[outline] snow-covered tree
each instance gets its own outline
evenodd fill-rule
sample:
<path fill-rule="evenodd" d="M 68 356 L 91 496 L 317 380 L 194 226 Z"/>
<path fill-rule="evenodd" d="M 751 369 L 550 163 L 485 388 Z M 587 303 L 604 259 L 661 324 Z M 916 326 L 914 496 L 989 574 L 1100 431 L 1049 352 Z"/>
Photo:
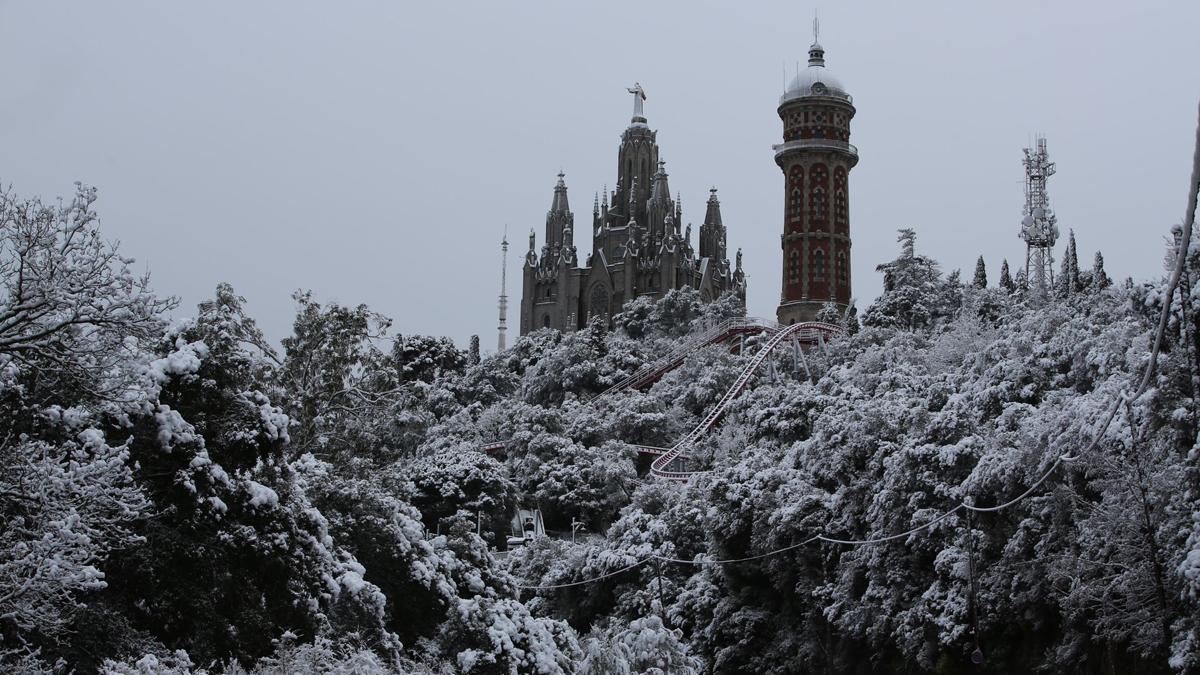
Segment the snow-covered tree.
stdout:
<path fill-rule="evenodd" d="M 421 381 L 428 383 L 439 377 L 462 372 L 468 361 L 468 355 L 459 350 L 449 338 L 415 335 L 399 335 L 394 339 L 390 357 L 401 382 Z"/>
<path fill-rule="evenodd" d="M 1005 290 L 1011 293 L 1016 290 L 1016 286 L 1010 274 L 1008 262 L 1005 258 L 1002 262 L 1001 270 L 998 285 Z"/>
<path fill-rule="evenodd" d="M 129 452 L 125 446 L 111 447 L 96 428 L 84 428 L 60 445 L 9 436 L 0 446 L 0 511 L 5 521 L 0 533 L 0 615 L 10 631 L 8 639 L 58 640 L 67 636 L 81 607 L 81 597 L 108 586 L 102 567 L 110 552 L 139 544 L 136 525 L 151 514 L 151 504 L 136 485 L 128 462 Z"/>
<path fill-rule="evenodd" d="M 1095 255 L 1093 265 L 1091 272 L 1092 282 L 1096 288 L 1102 289 L 1111 286 L 1112 280 L 1107 275 L 1104 270 L 1104 259 L 1102 253 L 1098 250 Z"/>
<path fill-rule="evenodd" d="M 702 672 L 704 664 L 699 658 L 689 655 L 680 631 L 667 628 L 659 617 L 651 616 L 633 620 L 626 625 L 612 624 L 606 632 L 595 631 L 582 641 L 584 656 L 577 672 L 581 675 L 696 675 Z"/>
<path fill-rule="evenodd" d="M 297 293 L 293 296 L 299 307 L 291 335 L 283 340 L 285 358 L 281 372 L 283 385 L 286 391 L 286 410 L 295 423 L 291 433 L 293 453 L 313 452 L 323 456 L 359 450 L 370 450 L 377 442 L 396 388 L 394 379 L 389 377 L 385 354 L 378 343 L 384 336 L 391 321 L 362 305 L 351 309 L 334 303 L 324 307 L 312 299 L 311 293 Z"/>
<path fill-rule="evenodd" d="M 131 346 L 153 337 L 161 328 L 161 314 L 174 305 L 174 300 L 158 298 L 149 288 L 148 275 L 136 276 L 131 268 L 134 261 L 121 255 L 116 246 L 105 241 L 98 230 L 98 217 L 92 206 L 96 199 L 96 189 L 76 183 L 76 194 L 69 202 L 49 207 L 37 199 L 23 199 L 9 190 L 0 191 L 0 354 L 11 360 L 36 365 L 43 385 L 65 380 L 72 387 L 91 390 L 96 394 L 111 394 L 127 384 L 126 379 L 110 377 L 120 371 L 120 363 L 129 358 Z"/>
<path fill-rule="evenodd" d="M 952 282 L 943 281 L 936 262 L 929 258 L 915 253 L 915 231 L 911 229 L 901 229 L 898 239 L 901 245 L 901 255 L 891 262 L 880 264 L 877 268 L 884 276 L 884 293 L 868 308 L 863 320 L 865 326 L 893 326 L 915 329 L 927 327 L 956 308 L 947 306 L 947 301 L 953 296 L 953 287 L 957 285 L 957 278 Z"/>
<path fill-rule="evenodd" d="M 977 258 L 972 286 L 978 289 L 983 289 L 987 287 L 987 277 L 986 268 L 983 256 L 982 255 Z"/>
<path fill-rule="evenodd" d="M 842 313 L 838 308 L 836 304 L 832 302 L 825 302 L 815 317 L 815 321 L 839 325 L 842 323 Z"/>
<path fill-rule="evenodd" d="M 1062 258 L 1059 276 L 1056 281 L 1057 293 L 1060 297 L 1066 297 L 1078 292 L 1081 287 L 1081 283 L 1076 244 L 1073 229 L 1069 233 L 1068 243 Z"/>

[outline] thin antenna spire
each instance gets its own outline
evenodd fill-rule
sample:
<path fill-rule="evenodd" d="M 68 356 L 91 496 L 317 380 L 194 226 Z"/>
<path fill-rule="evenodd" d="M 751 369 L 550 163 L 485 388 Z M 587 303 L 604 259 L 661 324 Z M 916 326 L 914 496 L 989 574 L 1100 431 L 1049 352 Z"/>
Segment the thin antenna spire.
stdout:
<path fill-rule="evenodd" d="M 508 249 L 507 232 L 507 224 L 505 224 L 504 235 L 501 245 L 502 249 L 502 267 L 501 290 L 499 298 L 498 352 L 506 349 L 506 333 L 507 329 L 506 322 L 507 303 L 506 286 L 507 256 Z"/>
<path fill-rule="evenodd" d="M 817 10 L 814 7 L 813 31 L 814 43 L 819 43 L 819 19 Z"/>

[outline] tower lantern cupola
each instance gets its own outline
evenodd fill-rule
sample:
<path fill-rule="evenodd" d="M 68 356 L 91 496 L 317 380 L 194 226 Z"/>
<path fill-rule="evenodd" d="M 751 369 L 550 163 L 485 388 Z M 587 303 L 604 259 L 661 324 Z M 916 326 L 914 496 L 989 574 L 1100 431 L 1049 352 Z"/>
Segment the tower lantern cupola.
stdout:
<path fill-rule="evenodd" d="M 819 41 L 819 20 L 814 16 L 814 40 L 809 49 L 809 57 L 808 66 L 824 66 L 824 50 Z"/>

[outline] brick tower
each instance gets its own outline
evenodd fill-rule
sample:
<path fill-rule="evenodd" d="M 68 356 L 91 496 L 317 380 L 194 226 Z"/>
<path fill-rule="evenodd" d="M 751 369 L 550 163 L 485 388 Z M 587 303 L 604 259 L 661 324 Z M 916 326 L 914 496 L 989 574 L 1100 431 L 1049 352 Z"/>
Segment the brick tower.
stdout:
<path fill-rule="evenodd" d="M 818 26 L 814 19 L 814 41 L 809 50 L 808 67 L 793 78 L 780 100 L 778 112 L 784 126 L 783 143 L 774 146 L 775 160 L 784 174 L 785 184 L 784 226 L 781 241 L 783 253 L 781 302 L 777 310 L 778 322 L 788 324 L 813 320 L 826 302 L 834 302 L 841 312 L 849 305 L 851 294 L 850 256 L 851 252 L 848 206 L 848 175 L 858 161 L 857 149 L 849 143 L 851 121 L 856 111 L 850 95 L 825 66 L 824 51 L 818 40 Z"/>

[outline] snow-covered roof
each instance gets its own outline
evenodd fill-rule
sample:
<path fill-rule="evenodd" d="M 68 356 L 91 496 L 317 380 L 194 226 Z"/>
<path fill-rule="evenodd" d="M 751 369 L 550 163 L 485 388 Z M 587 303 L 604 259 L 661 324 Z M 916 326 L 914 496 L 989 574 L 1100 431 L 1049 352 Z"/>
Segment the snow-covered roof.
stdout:
<path fill-rule="evenodd" d="M 780 100 L 780 104 L 793 100 L 810 96 L 831 96 L 851 100 L 850 96 L 838 78 L 834 76 L 824 64 L 824 50 L 819 43 L 814 42 L 810 49 L 810 57 L 807 68 L 799 72 L 792 78 Z"/>
<path fill-rule="evenodd" d="M 780 103 L 795 99 L 812 95 L 846 97 L 848 96 L 841 82 L 822 66 L 813 65 L 798 73 L 789 83 L 785 92 L 781 98 Z M 821 87 L 814 89 L 814 85 L 823 85 L 824 92 Z"/>

